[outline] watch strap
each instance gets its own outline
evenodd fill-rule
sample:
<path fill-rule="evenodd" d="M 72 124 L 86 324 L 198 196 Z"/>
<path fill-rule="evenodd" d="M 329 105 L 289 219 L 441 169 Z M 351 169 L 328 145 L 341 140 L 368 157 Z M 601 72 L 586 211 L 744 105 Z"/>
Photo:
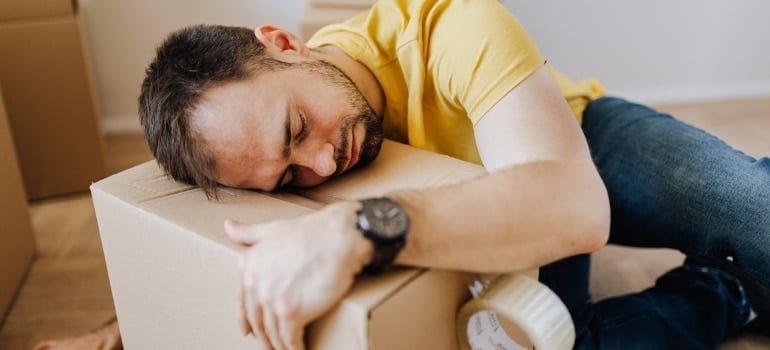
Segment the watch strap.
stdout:
<path fill-rule="evenodd" d="M 386 267 L 390 266 L 404 245 L 405 241 L 401 240 L 384 246 L 377 246 L 375 243 L 373 258 L 362 270 L 364 274 L 371 275 L 377 275 L 382 273 Z"/>

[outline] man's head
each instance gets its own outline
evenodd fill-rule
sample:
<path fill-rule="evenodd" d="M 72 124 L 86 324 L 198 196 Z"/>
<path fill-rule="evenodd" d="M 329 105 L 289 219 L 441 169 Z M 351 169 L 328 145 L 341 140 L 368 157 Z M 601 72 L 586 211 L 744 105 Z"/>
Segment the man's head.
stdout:
<path fill-rule="evenodd" d="M 314 57 L 301 40 L 289 33 L 270 26 L 259 27 L 256 33 L 248 29 L 218 26 L 194 26 L 172 33 L 158 49 L 156 57 L 147 70 L 140 97 L 140 118 L 151 150 L 158 161 L 169 175 L 178 180 L 199 186 L 210 196 L 216 195 L 216 184 L 264 190 L 273 190 L 284 185 L 301 186 L 314 186 L 353 167 L 371 162 L 377 154 L 382 140 L 381 122 L 351 79 L 334 65 Z"/>

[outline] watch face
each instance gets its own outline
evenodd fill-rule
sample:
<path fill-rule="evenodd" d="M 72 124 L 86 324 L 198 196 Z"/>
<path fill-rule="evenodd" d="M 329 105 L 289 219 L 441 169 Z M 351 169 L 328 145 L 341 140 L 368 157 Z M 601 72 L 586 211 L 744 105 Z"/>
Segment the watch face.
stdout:
<path fill-rule="evenodd" d="M 384 239 L 397 238 L 404 235 L 408 227 L 408 218 L 404 210 L 397 204 L 387 199 L 365 200 L 362 212 L 367 220 L 362 220 L 361 225 L 364 230 L 377 235 Z"/>

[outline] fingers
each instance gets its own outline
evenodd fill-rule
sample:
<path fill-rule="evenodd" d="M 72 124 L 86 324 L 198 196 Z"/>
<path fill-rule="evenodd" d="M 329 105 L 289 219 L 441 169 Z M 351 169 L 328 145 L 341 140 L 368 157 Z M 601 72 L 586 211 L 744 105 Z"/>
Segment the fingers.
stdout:
<path fill-rule="evenodd" d="M 280 335 L 286 345 L 288 349 L 295 350 L 304 350 L 304 327 L 300 323 L 286 318 L 279 319 L 280 331 Z"/>
<path fill-rule="evenodd" d="M 273 349 L 270 344 L 265 332 L 261 308 L 256 291 L 256 286 L 252 272 L 248 264 L 243 261 L 240 263 L 242 272 L 242 298 L 241 302 L 243 315 L 242 324 L 245 334 L 252 333 L 259 343 L 261 348 L 266 350 Z"/>
<path fill-rule="evenodd" d="M 264 308 L 263 311 L 265 330 L 270 342 L 276 350 L 286 350 L 287 348 L 284 343 L 283 339 L 279 336 L 279 320 L 275 314 L 272 310 L 268 308 Z"/>
<path fill-rule="evenodd" d="M 251 308 L 247 311 L 247 316 L 248 322 L 252 331 L 253 336 L 257 339 L 261 349 L 269 350 L 275 348 L 271 344 L 270 340 L 267 336 L 265 332 L 263 320 L 263 310 L 258 306 Z"/>
<path fill-rule="evenodd" d="M 264 349 L 287 350 L 300 350 L 305 348 L 302 339 L 303 327 L 297 327 L 295 322 L 288 321 L 286 318 L 279 318 L 275 312 L 270 308 L 257 305 L 248 309 L 247 315 L 249 327 L 254 330 L 259 330 L 252 332 L 259 341 Z"/>
<path fill-rule="evenodd" d="M 242 282 L 241 287 L 241 327 L 244 335 L 254 334 L 249 318 L 247 314 L 250 309 L 246 301 L 246 297 L 248 292 Z"/>
<path fill-rule="evenodd" d="M 253 334 L 263 349 L 289 350 L 304 349 L 303 338 L 305 321 L 300 315 L 296 305 L 287 303 L 288 299 L 292 301 L 291 292 L 285 289 L 282 276 L 275 270 L 275 266 L 268 268 L 262 262 L 269 257 L 262 248 L 272 241 L 268 239 L 259 244 L 247 249 L 241 256 L 238 264 L 241 275 L 241 298 L 240 302 L 242 311 L 241 326 L 246 335 Z M 256 243 L 257 239 L 256 226 L 243 225 L 231 220 L 226 220 L 225 227 L 229 236 L 236 241 Z"/>
<path fill-rule="evenodd" d="M 248 245 L 252 245 L 258 242 L 261 237 L 258 230 L 255 226 L 243 224 L 233 219 L 229 218 L 224 221 L 224 229 L 230 239 L 241 244 Z"/>
<path fill-rule="evenodd" d="M 265 329 L 273 347 L 278 350 L 304 350 L 304 327 L 302 323 L 295 319 L 286 315 L 280 317 L 279 308 L 275 310 L 267 307 L 263 309 L 263 318 L 265 321 Z"/>
<path fill-rule="evenodd" d="M 260 301 L 252 275 L 244 271 L 242 287 L 242 299 L 241 303 L 244 316 L 242 320 L 242 325 L 245 334 L 254 334 L 263 349 L 288 350 L 304 350 L 303 336 L 304 327 L 287 315 L 284 308 L 275 308 L 276 303 Z M 282 317 L 275 311 L 279 311 Z"/>

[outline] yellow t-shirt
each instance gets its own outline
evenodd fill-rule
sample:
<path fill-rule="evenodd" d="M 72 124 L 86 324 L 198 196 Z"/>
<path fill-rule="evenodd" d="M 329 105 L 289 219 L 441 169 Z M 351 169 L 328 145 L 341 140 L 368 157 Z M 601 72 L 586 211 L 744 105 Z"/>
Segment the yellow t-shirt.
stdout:
<path fill-rule="evenodd" d="M 480 164 L 474 136 L 473 127 L 492 107 L 514 87 L 544 64 L 546 60 L 538 50 L 535 43 L 513 15 L 496 0 L 380 0 L 369 10 L 358 15 L 343 23 L 326 26 L 317 32 L 307 43 L 311 47 L 334 45 L 368 67 L 379 81 L 386 99 L 384 125 L 386 137 L 418 147 Z M 593 80 L 576 84 L 549 67 L 551 73 L 579 121 L 586 103 L 604 93 L 601 85 Z"/>

